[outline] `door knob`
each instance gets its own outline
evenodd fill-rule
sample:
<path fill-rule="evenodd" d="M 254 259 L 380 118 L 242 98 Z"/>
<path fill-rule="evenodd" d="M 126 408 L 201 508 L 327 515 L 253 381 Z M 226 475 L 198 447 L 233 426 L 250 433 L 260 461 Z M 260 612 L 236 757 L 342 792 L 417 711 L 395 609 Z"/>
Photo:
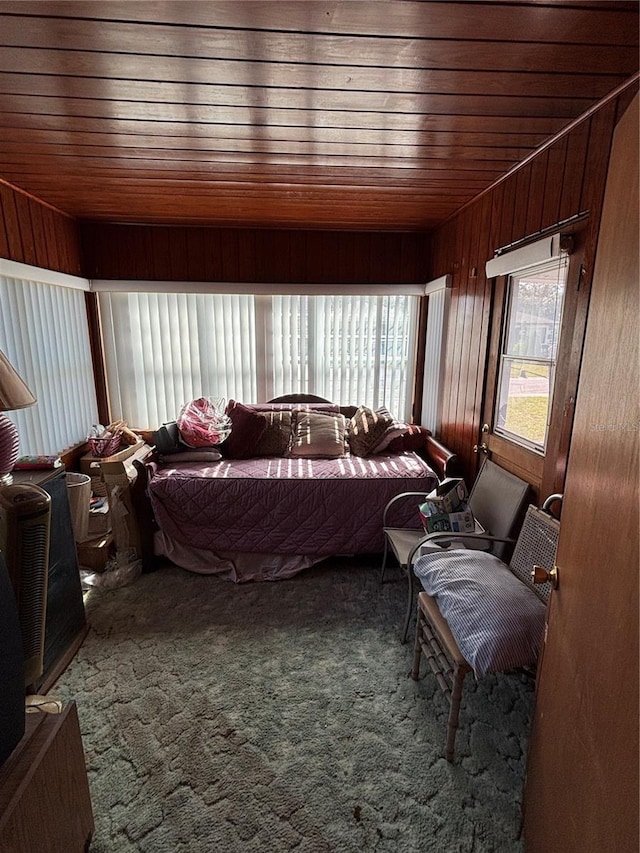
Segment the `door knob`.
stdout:
<path fill-rule="evenodd" d="M 554 589 L 558 589 L 559 579 L 559 571 L 556 565 L 550 570 L 538 565 L 534 565 L 531 574 L 532 580 L 534 584 L 541 584 L 547 582 L 551 584 Z"/>

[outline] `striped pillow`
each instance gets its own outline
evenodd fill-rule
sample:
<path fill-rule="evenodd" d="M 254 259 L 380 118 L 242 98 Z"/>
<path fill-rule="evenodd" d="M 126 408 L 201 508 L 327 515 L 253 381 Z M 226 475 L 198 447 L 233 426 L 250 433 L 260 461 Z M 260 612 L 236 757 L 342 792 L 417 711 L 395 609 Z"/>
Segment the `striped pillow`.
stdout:
<path fill-rule="evenodd" d="M 383 439 L 389 426 L 393 423 L 393 419 L 388 412 L 375 411 L 365 406 L 360 406 L 350 420 L 348 432 L 349 448 L 352 455 L 363 457 L 371 454 Z"/>
<path fill-rule="evenodd" d="M 517 578 L 501 560 L 489 553 L 475 551 L 451 550 L 436 554 L 427 554 L 416 561 L 414 571 L 426 592 L 434 598 L 463 655 L 478 677 L 490 672 L 500 672 L 524 666 L 535 666 L 543 638 L 546 608 L 534 592 Z"/>
<path fill-rule="evenodd" d="M 384 418 L 388 421 L 386 429 L 379 442 L 374 448 L 372 452 L 376 454 L 386 451 L 394 440 L 406 434 L 409 428 L 409 424 L 396 420 L 385 407 L 379 407 L 376 411 L 379 417 Z"/>

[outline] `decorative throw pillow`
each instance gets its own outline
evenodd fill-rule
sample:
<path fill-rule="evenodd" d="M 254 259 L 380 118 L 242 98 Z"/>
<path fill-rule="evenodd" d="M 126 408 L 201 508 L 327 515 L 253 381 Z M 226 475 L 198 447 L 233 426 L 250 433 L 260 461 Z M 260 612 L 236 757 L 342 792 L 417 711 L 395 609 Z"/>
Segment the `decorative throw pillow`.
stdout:
<path fill-rule="evenodd" d="M 291 436 L 286 456 L 296 458 L 336 458 L 345 456 L 345 444 L 346 420 L 342 414 L 305 411 L 294 411 L 292 416 Z"/>
<path fill-rule="evenodd" d="M 373 453 L 386 434 L 388 427 L 393 424 L 393 419 L 388 412 L 376 411 L 361 405 L 349 422 L 349 445 L 352 455 L 363 457 Z"/>
<path fill-rule="evenodd" d="M 221 446 L 224 456 L 230 458 L 243 459 L 253 457 L 259 441 L 267 427 L 267 418 L 262 414 L 258 413 L 231 399 L 226 407 L 226 413 L 231 421 L 231 433 Z"/>
<path fill-rule="evenodd" d="M 398 421 L 394 418 L 385 407 L 380 407 L 375 411 L 380 417 L 386 419 L 387 423 L 386 429 L 380 439 L 379 443 L 373 448 L 372 453 L 377 454 L 385 451 L 393 440 L 405 434 L 410 425 L 405 422 Z"/>
<path fill-rule="evenodd" d="M 432 433 L 427 428 L 419 425 L 412 424 L 407 426 L 407 430 L 399 436 L 393 438 L 386 448 L 386 452 L 397 453 L 405 451 L 425 451 L 426 439 Z"/>
<path fill-rule="evenodd" d="M 463 655 L 478 676 L 491 672 L 500 672 L 519 667 L 535 665 L 543 637 L 546 607 L 531 588 L 515 577 L 506 565 L 494 555 L 479 551 L 453 550 L 419 557 L 414 566 L 414 571 L 426 592 L 434 598 Z"/>
<path fill-rule="evenodd" d="M 255 456 L 261 457 L 266 456 L 273 456 L 280 457 L 284 456 L 288 448 L 291 433 L 292 411 L 265 410 L 261 412 L 267 419 L 267 427 L 258 442 L 255 451 Z"/>

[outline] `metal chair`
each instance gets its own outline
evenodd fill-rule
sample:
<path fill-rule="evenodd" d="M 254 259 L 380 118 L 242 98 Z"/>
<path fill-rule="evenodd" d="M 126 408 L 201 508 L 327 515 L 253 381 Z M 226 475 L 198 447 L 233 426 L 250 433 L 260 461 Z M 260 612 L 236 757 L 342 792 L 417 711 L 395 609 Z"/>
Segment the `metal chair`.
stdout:
<path fill-rule="evenodd" d="M 416 516 L 418 504 L 427 497 L 423 492 L 406 492 L 392 498 L 386 506 L 383 515 L 383 526 L 385 537 L 385 546 L 379 582 L 383 583 L 390 549 L 393 553 L 398 563 L 408 580 L 408 599 L 401 637 L 402 644 L 406 642 L 414 607 L 417 584 L 412 568 L 414 560 L 426 549 L 439 550 L 455 540 L 461 547 L 487 549 L 502 559 L 508 558 L 527 507 L 530 493 L 530 485 L 486 458 L 469 495 L 469 506 L 477 522 L 475 534 L 434 533 L 425 535 L 422 529 L 387 527 L 387 520 L 393 507 L 398 501 L 411 498 L 416 501 Z"/>
<path fill-rule="evenodd" d="M 449 762 L 453 760 L 463 686 L 466 675 L 474 669 L 459 647 L 477 642 L 477 628 L 471 632 L 472 640 L 465 636 L 464 627 L 457 623 L 453 629 L 441 612 L 437 598 L 423 591 L 418 594 L 417 621 L 411 678 L 418 680 L 423 655 L 450 703 L 447 728 L 446 757 Z M 530 505 L 527 511 L 508 569 L 546 604 L 552 588 L 553 570 L 560 526 L 556 518 Z M 510 600 L 500 601 L 493 591 L 491 596 L 474 597 L 472 607 L 478 610 L 479 622 L 493 626 L 497 624 L 509 643 L 511 639 L 510 632 L 519 621 L 509 614 Z M 423 564 L 436 568 L 445 561 L 442 556 L 431 554 L 419 561 L 417 567 L 419 572 Z M 487 554 L 477 553 L 473 558 L 477 563 L 476 570 L 481 574 Z M 495 564 L 488 567 L 496 580 Z M 455 557 L 453 550 L 447 557 Z M 499 669 L 493 669 L 489 671 L 506 671 Z"/>

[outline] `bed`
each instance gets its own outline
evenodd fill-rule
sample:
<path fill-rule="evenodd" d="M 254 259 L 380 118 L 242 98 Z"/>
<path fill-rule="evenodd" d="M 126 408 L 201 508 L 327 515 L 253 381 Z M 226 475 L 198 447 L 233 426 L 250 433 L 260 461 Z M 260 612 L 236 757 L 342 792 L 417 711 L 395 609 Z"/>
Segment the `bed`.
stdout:
<path fill-rule="evenodd" d="M 158 529 L 155 539 L 155 551 L 190 571 L 221 574 L 232 581 L 273 580 L 288 577 L 332 555 L 376 553 L 383 551 L 382 512 L 389 499 L 403 491 L 432 491 L 439 479 L 452 473 L 456 458 L 422 428 L 405 426 L 415 449 L 390 449 L 362 457 L 348 452 L 335 458 L 318 458 L 252 455 L 205 462 L 174 462 L 170 456 L 152 466 L 147 490 Z M 280 412 L 309 411 L 314 404 L 270 404 L 248 407 L 256 411 Z M 410 502 L 399 502 L 397 525 L 419 524 L 418 514 Z M 347 406 L 342 412 L 360 411 Z"/>

